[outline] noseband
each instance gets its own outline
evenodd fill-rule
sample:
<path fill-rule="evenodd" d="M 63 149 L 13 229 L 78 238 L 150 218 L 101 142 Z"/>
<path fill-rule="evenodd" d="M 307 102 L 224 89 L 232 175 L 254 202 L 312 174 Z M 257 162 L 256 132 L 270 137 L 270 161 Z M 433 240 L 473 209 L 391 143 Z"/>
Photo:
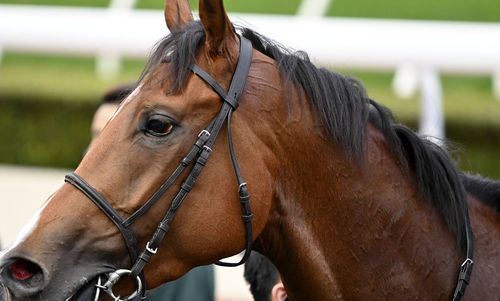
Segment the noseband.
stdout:
<path fill-rule="evenodd" d="M 239 99 L 241 95 L 247 78 L 252 56 L 252 45 L 250 41 L 240 35 L 240 53 L 236 69 L 230 85 L 229 92 L 225 91 L 214 78 L 197 65 L 191 67 L 192 72 L 205 81 L 221 98 L 223 103 L 219 112 L 206 128 L 200 132 L 196 141 L 191 149 L 174 171 L 160 187 L 143 205 L 127 218 L 123 218 L 101 194 L 76 173 L 66 174 L 65 181 L 75 186 L 99 207 L 116 226 L 120 231 L 126 243 L 132 265 L 131 269 L 120 269 L 109 274 L 106 283 L 101 284 L 99 279 L 95 300 L 98 300 L 101 289 L 116 301 L 127 301 L 145 299 L 146 292 L 144 273 L 144 268 L 158 248 L 169 229 L 177 210 L 192 188 L 212 152 L 212 147 L 224 123 L 227 118 L 227 127 L 229 148 L 232 161 L 239 187 L 238 191 L 242 212 L 242 219 L 245 225 L 246 239 L 245 252 L 242 259 L 236 263 L 216 262 L 216 264 L 224 266 L 236 266 L 245 262 L 250 254 L 252 243 L 252 222 L 253 216 L 250 206 L 250 198 L 247 186 L 242 177 L 233 147 L 231 131 L 231 120 L 232 112 L 237 109 Z M 174 198 L 167 212 L 143 251 L 139 255 L 139 249 L 135 235 L 130 227 L 134 222 L 156 203 L 189 165 L 195 162 L 177 194 Z M 129 276 L 137 281 L 137 289 L 133 294 L 123 299 L 114 295 L 112 289 L 114 284 L 124 275 Z"/>

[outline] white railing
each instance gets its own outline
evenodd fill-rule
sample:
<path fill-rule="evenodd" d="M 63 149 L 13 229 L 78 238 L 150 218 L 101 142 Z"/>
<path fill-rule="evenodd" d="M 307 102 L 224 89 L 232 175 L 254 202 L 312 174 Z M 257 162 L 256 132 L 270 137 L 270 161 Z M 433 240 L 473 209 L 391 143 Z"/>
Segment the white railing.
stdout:
<path fill-rule="evenodd" d="M 439 73 L 447 72 L 473 74 L 483 74 L 492 76 L 495 95 L 500 96 L 500 23 L 421 21 L 315 17 L 239 14 L 230 14 L 231 21 L 251 28 L 292 48 L 306 51 L 314 62 L 321 65 L 350 68 L 397 71 L 394 83 L 397 92 L 403 95 L 410 95 L 420 88 L 423 98 L 421 125 L 424 133 L 439 137 L 444 136 Z M 0 5 L 0 51 L 44 52 L 81 55 L 93 55 L 113 57 L 146 57 L 157 40 L 168 33 L 161 11 L 113 9 Z"/>
<path fill-rule="evenodd" d="M 114 77 L 119 74 L 122 65 L 121 62 L 121 57 L 115 53 L 110 53 L 104 52 L 97 55 L 96 60 L 96 72 L 99 78 L 104 79 L 109 79 Z M 112 12 L 116 12 L 120 11 L 125 12 L 133 10 L 138 0 L 111 0 L 108 9 Z"/>

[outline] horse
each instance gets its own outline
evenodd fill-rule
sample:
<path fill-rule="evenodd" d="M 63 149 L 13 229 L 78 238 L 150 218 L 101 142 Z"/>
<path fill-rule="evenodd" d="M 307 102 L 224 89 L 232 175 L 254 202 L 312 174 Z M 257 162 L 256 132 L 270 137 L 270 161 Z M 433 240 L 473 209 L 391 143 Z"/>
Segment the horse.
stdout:
<path fill-rule="evenodd" d="M 44 204 L 14 242 L 0 257 L 1 300 L 140 300 L 147 289 L 180 277 L 195 266 L 212 263 L 245 250 L 243 262 L 252 248 L 263 254 L 278 268 L 290 300 L 460 300 L 500 300 L 500 183 L 459 171 L 446 150 L 395 121 L 389 110 L 369 98 L 360 82 L 329 70 L 315 67 L 304 53 L 293 51 L 247 28 L 237 28 L 230 22 L 221 0 L 199 0 L 199 21 L 194 20 L 187 0 L 167 0 L 165 6 L 165 18 L 170 34 L 158 43 L 134 92 L 129 95 L 95 141 L 75 171 L 66 177 L 66 181 Z"/>

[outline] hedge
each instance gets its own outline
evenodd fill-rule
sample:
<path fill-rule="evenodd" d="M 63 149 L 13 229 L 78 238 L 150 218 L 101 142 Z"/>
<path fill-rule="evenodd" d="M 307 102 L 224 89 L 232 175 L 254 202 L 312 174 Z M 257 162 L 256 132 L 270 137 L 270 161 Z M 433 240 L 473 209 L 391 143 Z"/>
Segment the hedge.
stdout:
<path fill-rule="evenodd" d="M 31 165 L 70 168 L 75 168 L 79 161 L 90 140 L 90 127 L 92 116 L 98 105 L 97 101 L 87 101 L 77 102 L 34 99 L 30 100 L 13 96 L 6 99 L 0 100 L 0 163 Z M 494 178 L 500 179 L 500 162 L 499 158 L 500 142 L 500 127 L 495 124 L 464 123 L 452 119 L 447 124 L 446 129 L 448 138 L 455 143 L 461 151 L 457 157 L 462 169 L 485 175 Z M 414 129 L 417 123 L 413 118 L 401 121 Z"/>
<path fill-rule="evenodd" d="M 75 168 L 80 160 L 90 140 L 90 124 L 92 116 L 98 105 L 97 103 L 87 102 L 82 103 L 76 102 L 35 101 L 21 98 L 10 98 L 6 100 L 0 100 L 0 162 L 4 163 L 71 168 Z"/>

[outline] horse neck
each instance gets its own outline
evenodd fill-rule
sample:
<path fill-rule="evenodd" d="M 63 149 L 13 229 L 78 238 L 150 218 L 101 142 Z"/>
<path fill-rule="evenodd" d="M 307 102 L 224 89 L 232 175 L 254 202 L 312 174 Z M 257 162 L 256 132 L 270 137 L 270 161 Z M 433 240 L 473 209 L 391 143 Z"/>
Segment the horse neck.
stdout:
<path fill-rule="evenodd" d="M 349 160 L 345 154 L 315 129 L 314 123 L 301 123 L 297 127 L 287 126 L 297 139 L 281 147 L 287 154 L 278 154 L 282 164 L 275 172 L 275 184 L 274 199 L 266 226 L 256 243 L 256 249 L 267 255 L 279 269 L 289 294 L 298 300 L 348 299 L 387 300 L 399 296 L 406 296 L 410 299 L 437 295 L 441 299 L 449 299 L 456 283 L 456 274 L 463 255 L 457 250 L 454 238 L 435 208 L 420 199 L 414 180 L 402 172 L 388 147 L 384 137 L 376 130 L 370 127 L 368 133 L 366 162 L 362 165 Z"/>

